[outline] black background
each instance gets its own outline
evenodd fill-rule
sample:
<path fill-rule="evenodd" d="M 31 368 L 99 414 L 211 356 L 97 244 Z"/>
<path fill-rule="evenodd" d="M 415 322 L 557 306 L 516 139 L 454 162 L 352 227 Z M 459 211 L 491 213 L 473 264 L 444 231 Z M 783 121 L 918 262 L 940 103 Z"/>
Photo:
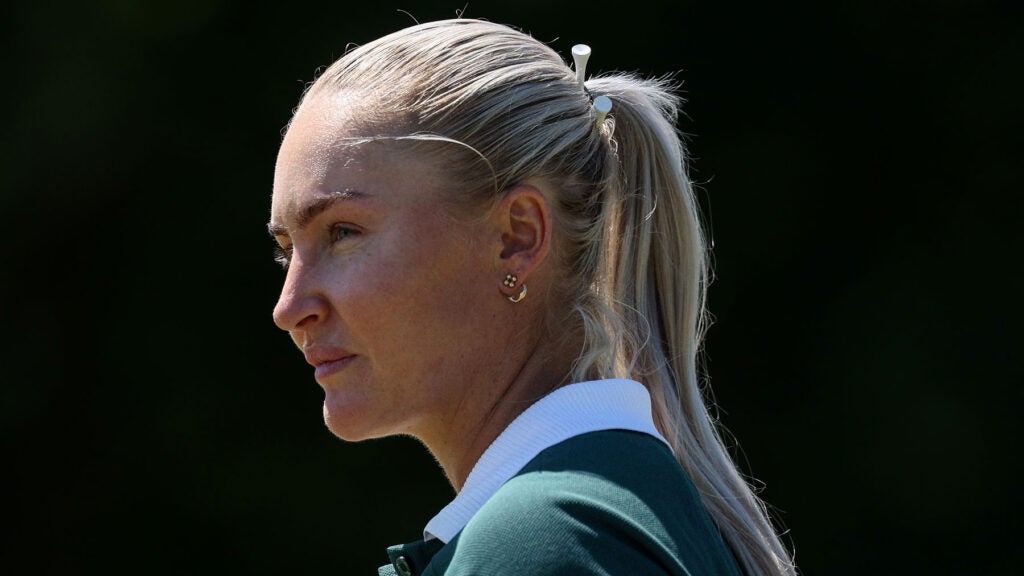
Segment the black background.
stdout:
<path fill-rule="evenodd" d="M 395 438 L 350 445 L 334 439 L 320 421 L 321 394 L 308 367 L 270 318 L 281 280 L 265 230 L 275 155 L 281 131 L 305 83 L 346 49 L 412 23 L 404 8 L 421 21 L 452 17 L 463 5 L 320 2 L 262 3 L 205 0 L 8 3 L 1 13 L 4 138 L 0 139 L 0 214 L 6 227 L 0 259 L 0 317 L 6 342 L 1 350 L 0 427 L 8 502 L 4 507 L 3 572 L 36 573 L 295 573 L 373 574 L 386 545 L 415 539 L 425 522 L 453 496 L 438 467 L 415 441 Z M 1021 572 L 1019 463 L 1022 399 L 1020 234 L 1024 51 L 1024 12 L 1018 2 L 625 3 L 580 13 L 575 2 L 470 3 L 466 15 L 520 26 L 566 55 L 578 41 L 592 45 L 591 72 L 623 70 L 655 75 L 677 72 L 689 102 L 683 120 L 715 249 L 707 364 L 723 423 L 738 440 L 737 457 L 788 529 L 798 563 L 806 574 L 1012 574 Z"/>

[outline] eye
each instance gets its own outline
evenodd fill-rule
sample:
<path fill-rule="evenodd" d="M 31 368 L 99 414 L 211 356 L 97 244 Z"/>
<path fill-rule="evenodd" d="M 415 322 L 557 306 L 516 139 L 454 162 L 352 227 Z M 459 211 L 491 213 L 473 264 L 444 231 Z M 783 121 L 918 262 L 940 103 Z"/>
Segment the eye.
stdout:
<path fill-rule="evenodd" d="M 278 263 L 283 269 L 287 269 L 290 263 L 293 248 L 291 246 L 283 247 L 279 246 L 274 248 L 273 255 L 274 253 L 274 261 Z"/>
<path fill-rule="evenodd" d="M 344 224 L 333 224 L 330 229 L 330 238 L 332 243 L 340 242 L 360 234 L 360 231 L 350 225 Z"/>

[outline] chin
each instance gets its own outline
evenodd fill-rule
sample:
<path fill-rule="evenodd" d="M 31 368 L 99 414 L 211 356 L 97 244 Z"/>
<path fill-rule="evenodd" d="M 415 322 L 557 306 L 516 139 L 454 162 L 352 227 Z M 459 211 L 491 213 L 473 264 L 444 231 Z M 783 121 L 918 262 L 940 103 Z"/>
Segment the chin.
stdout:
<path fill-rule="evenodd" d="M 325 400 L 323 407 L 323 416 L 326 426 L 336 437 L 349 442 L 355 442 L 387 436 L 395 434 L 388 431 L 386 427 L 382 427 L 380 419 L 369 417 L 366 411 L 354 410 L 351 405 L 337 406 L 333 407 Z"/>

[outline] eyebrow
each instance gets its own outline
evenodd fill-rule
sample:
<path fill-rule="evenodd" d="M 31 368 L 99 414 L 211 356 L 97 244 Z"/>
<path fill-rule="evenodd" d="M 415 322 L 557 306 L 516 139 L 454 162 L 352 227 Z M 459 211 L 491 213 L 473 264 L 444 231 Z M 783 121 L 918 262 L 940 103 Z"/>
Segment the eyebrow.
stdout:
<path fill-rule="evenodd" d="M 353 189 L 346 189 L 319 195 L 311 202 L 300 210 L 295 219 L 295 230 L 302 230 L 319 215 L 339 201 L 367 199 L 370 195 Z M 269 222 L 267 226 L 268 231 L 272 237 L 289 235 L 287 227 Z"/>

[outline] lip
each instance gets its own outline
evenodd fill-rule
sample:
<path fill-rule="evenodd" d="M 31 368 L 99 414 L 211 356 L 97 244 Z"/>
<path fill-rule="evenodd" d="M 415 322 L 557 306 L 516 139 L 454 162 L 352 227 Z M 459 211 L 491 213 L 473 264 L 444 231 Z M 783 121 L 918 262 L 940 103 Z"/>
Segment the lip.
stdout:
<path fill-rule="evenodd" d="M 315 366 L 315 379 L 320 380 L 330 376 L 344 369 L 351 361 L 355 359 L 355 355 L 349 355 L 338 359 L 324 362 Z"/>
<path fill-rule="evenodd" d="M 315 346 L 304 348 L 303 352 L 308 363 L 315 368 L 315 378 L 318 380 L 329 376 L 345 368 L 355 357 L 355 355 L 343 349 L 337 348 L 326 348 Z"/>

